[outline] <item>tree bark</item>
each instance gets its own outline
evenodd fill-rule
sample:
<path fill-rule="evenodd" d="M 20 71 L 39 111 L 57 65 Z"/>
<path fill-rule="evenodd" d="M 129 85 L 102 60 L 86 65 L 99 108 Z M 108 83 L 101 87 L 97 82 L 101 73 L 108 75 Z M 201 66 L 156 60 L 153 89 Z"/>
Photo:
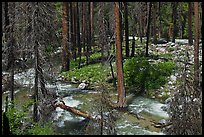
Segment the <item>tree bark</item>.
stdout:
<path fill-rule="evenodd" d="M 63 45 L 62 50 L 63 48 L 62 53 L 62 71 L 69 71 L 70 67 L 70 60 L 68 55 L 70 55 L 66 52 L 70 52 L 68 50 L 68 21 L 67 23 L 68 17 L 68 4 L 67 2 L 63 2 L 62 8 L 63 12 L 62 21 L 62 47 Z"/>
<path fill-rule="evenodd" d="M 189 45 L 193 45 L 192 31 L 192 4 L 190 1 L 188 4 L 188 43 Z"/>
<path fill-rule="evenodd" d="M 73 107 L 68 106 L 62 101 L 59 102 L 61 103 L 55 103 L 54 105 L 55 109 L 56 107 L 60 107 L 60 108 L 70 112 L 74 114 L 82 117 L 87 118 L 96 122 L 100 121 L 100 119 L 97 119 L 93 117 L 89 114 L 87 114 L 87 113 L 77 109 Z"/>
<path fill-rule="evenodd" d="M 194 17 L 195 15 L 194 19 L 195 25 L 194 23 L 195 28 L 194 33 L 194 79 L 195 87 L 198 87 L 199 83 L 199 18 L 198 7 L 199 9 L 198 4 L 198 2 L 194 2 L 194 15 L 195 13 Z"/>
<path fill-rule="evenodd" d="M 34 92 L 34 101 L 33 114 L 33 118 L 34 122 L 37 122 L 38 120 L 38 109 L 37 111 L 38 105 L 37 106 L 38 102 L 38 84 L 39 74 L 38 70 L 39 60 L 39 53 L 38 49 L 37 34 L 36 36 L 37 30 L 36 26 L 37 20 L 37 13 L 38 15 L 37 11 L 38 13 L 37 8 L 38 2 L 34 2 L 36 3 L 33 3 L 33 8 L 36 9 L 32 11 L 34 12 L 32 18 L 33 19 L 32 24 L 32 40 L 33 44 L 32 42 L 34 49 L 35 65 L 35 77 Z"/>
<path fill-rule="evenodd" d="M 172 7 L 173 21 L 173 31 L 172 42 L 176 43 L 175 42 L 175 37 L 176 39 L 178 29 L 177 24 L 177 10 L 178 2 L 172 2 Z"/>
<path fill-rule="evenodd" d="M 118 99 L 118 107 L 122 108 L 126 106 L 125 93 L 125 91 L 123 79 L 122 60 L 121 44 L 121 40 L 120 35 L 121 34 L 120 29 L 121 31 L 120 27 L 120 23 L 119 16 L 120 18 L 119 11 L 119 4 L 120 3 L 116 2 L 114 4 L 114 9 L 115 23 L 115 27 L 116 41 L 115 39 L 116 43 L 116 59 L 117 75 L 117 83 Z"/>
<path fill-rule="evenodd" d="M 129 57 L 129 31 L 128 26 L 129 28 L 128 21 L 128 2 L 124 2 L 125 11 L 124 9 L 125 17 L 125 35 L 126 49 L 126 57 Z"/>
<path fill-rule="evenodd" d="M 153 43 L 156 44 L 157 40 L 157 36 L 156 29 L 157 25 L 156 27 L 156 16 L 157 6 L 157 2 L 153 2 Z"/>
<path fill-rule="evenodd" d="M 81 48 L 82 50 L 81 43 L 80 29 L 79 16 L 79 10 L 78 1 L 76 7 L 77 12 L 76 10 L 77 15 L 76 13 L 77 17 L 76 16 L 77 20 L 77 38 L 78 52 L 79 59 L 78 68 L 81 68 Z"/>
<path fill-rule="evenodd" d="M 146 43 L 146 49 L 145 56 L 148 57 L 148 51 L 149 37 L 150 30 L 151 16 L 151 12 L 152 2 L 149 2 L 149 8 L 148 12 L 149 10 L 148 17 L 148 21 L 146 35 L 147 38 Z"/>

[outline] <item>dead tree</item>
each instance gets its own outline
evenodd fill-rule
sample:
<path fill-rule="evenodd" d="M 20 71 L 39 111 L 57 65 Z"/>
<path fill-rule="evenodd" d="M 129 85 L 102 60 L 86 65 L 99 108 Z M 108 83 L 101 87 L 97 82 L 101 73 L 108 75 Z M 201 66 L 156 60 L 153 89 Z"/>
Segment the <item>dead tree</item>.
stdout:
<path fill-rule="evenodd" d="M 194 11 L 195 15 L 194 19 L 195 25 L 194 23 L 195 28 L 194 33 L 194 77 L 195 87 L 198 87 L 199 85 L 199 17 L 198 13 L 199 15 L 198 11 L 199 7 L 198 6 L 198 2 L 194 2 Z"/>

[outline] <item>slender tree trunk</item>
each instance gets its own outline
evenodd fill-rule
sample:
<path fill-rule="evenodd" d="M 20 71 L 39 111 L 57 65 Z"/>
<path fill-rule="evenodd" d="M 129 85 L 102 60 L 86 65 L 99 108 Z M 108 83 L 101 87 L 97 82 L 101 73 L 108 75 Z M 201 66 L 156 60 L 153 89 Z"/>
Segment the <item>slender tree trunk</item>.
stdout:
<path fill-rule="evenodd" d="M 161 2 L 159 2 L 159 7 L 158 11 L 159 9 L 158 15 L 159 13 L 159 21 L 158 34 L 158 38 L 161 38 L 161 31 L 162 27 L 161 22 Z"/>
<path fill-rule="evenodd" d="M 121 30 L 120 31 L 121 45 L 121 52 L 122 54 L 122 50 L 123 36 L 123 21 L 122 14 L 123 16 L 122 12 L 123 14 L 122 10 L 123 12 L 122 7 L 122 2 L 119 2 L 119 14 L 120 28 Z"/>
<path fill-rule="evenodd" d="M 12 33 L 11 36 L 12 34 L 11 39 L 10 47 L 11 45 L 10 49 L 11 47 L 10 53 L 11 51 L 10 55 L 11 53 L 11 68 L 10 72 L 11 76 L 11 85 L 10 83 L 11 87 L 10 86 L 11 94 L 11 100 L 13 104 L 14 102 L 13 103 L 14 99 L 14 66 L 15 68 L 14 61 L 15 61 L 14 52 L 15 39 L 14 38 Z"/>
<path fill-rule="evenodd" d="M 94 40 L 94 6 L 93 2 L 90 2 L 90 33 L 91 41 L 91 45 L 90 50 L 92 50 L 92 48 Z"/>
<path fill-rule="evenodd" d="M 134 57 L 135 49 L 135 35 L 133 33 L 132 37 L 133 35 L 132 44 L 132 48 L 131 57 Z"/>
<path fill-rule="evenodd" d="M 195 25 L 194 23 L 195 28 L 194 33 L 194 79 L 195 87 L 198 87 L 199 85 L 199 17 L 198 8 L 199 8 L 198 6 L 198 2 L 194 2 L 194 15 L 195 13 L 194 17 L 195 15 L 194 19 Z"/>
<path fill-rule="evenodd" d="M 140 26 L 139 24 L 140 28 L 140 32 L 139 30 L 140 34 L 140 41 L 142 44 L 143 31 L 143 17 L 141 12 L 140 17 Z"/>
<path fill-rule="evenodd" d="M 73 17 L 72 15 L 73 19 L 72 17 L 73 25 L 73 57 L 76 62 L 76 50 L 77 46 L 76 41 L 76 34 L 77 36 L 76 31 L 76 16 L 79 16 L 77 15 L 76 14 L 76 9 L 75 11 L 76 7 L 76 2 L 72 2 L 72 9 Z"/>
<path fill-rule="evenodd" d="M 126 57 L 129 57 L 129 30 L 128 26 L 129 28 L 128 21 L 128 2 L 124 2 L 124 7 L 125 7 L 124 11 L 125 15 L 125 35 L 126 49 Z"/>
<path fill-rule="evenodd" d="M 87 43 L 86 47 L 87 45 L 86 49 L 87 47 L 86 54 L 87 52 L 86 57 L 86 65 L 90 64 L 89 63 L 90 50 L 91 48 L 90 49 L 91 44 L 90 46 L 91 43 L 90 30 L 91 25 L 90 20 L 90 2 L 87 3 L 88 14 L 85 15 L 87 15 L 86 18 L 87 22 L 86 31 L 86 39 Z"/>
<path fill-rule="evenodd" d="M 10 42 L 9 46 L 10 50 L 9 52 L 10 56 L 9 55 L 10 65 L 11 69 L 10 70 L 11 78 L 10 76 L 11 81 L 10 79 L 11 83 L 10 84 L 11 88 L 10 86 L 11 94 L 11 99 L 12 105 L 14 102 L 13 103 L 14 99 L 14 69 L 15 65 L 14 63 L 15 61 L 14 48 L 16 44 L 15 37 L 14 38 L 14 33 L 15 17 L 15 3 L 12 3 L 11 7 L 14 9 L 11 16 L 12 16 L 12 21 L 11 25 L 8 30 L 9 30 L 10 34 Z M 13 108 L 13 104 L 12 106 Z"/>
<path fill-rule="evenodd" d="M 120 29 L 121 31 L 120 26 L 120 22 L 119 17 L 120 19 L 119 10 L 119 2 L 115 2 L 114 5 L 114 10 L 115 22 L 115 26 L 116 42 L 116 58 L 117 74 L 117 81 L 118 85 L 117 83 L 118 99 L 118 107 L 122 108 L 125 107 L 126 103 L 125 96 L 125 91 L 123 79 L 122 61 L 121 46 Z"/>
<path fill-rule="evenodd" d="M 148 12 L 149 10 L 148 17 L 148 21 L 146 35 L 147 38 L 146 43 L 146 49 L 145 56 L 148 57 L 148 51 L 149 37 L 150 30 L 151 16 L 151 12 L 152 2 L 149 2 L 149 8 Z"/>
<path fill-rule="evenodd" d="M 85 19 L 85 4 L 86 3 L 82 2 L 82 38 L 83 48 L 83 52 L 87 51 L 85 49 L 86 42 L 84 41 L 86 41 L 85 38 L 86 35 L 84 34 L 86 33 L 85 30 L 85 25 L 86 27 L 85 22 L 86 24 Z"/>
<path fill-rule="evenodd" d="M 78 1 L 77 3 L 77 8 L 76 6 L 77 12 L 76 10 L 77 14 L 77 39 L 78 43 L 77 41 L 78 47 L 78 51 L 79 61 L 78 68 L 81 68 L 81 51 L 82 47 L 81 46 L 81 42 L 80 29 L 79 15 L 79 10 Z"/>
<path fill-rule="evenodd" d="M 189 45 L 193 45 L 192 31 L 192 4 L 190 1 L 188 4 L 188 41 Z"/>
<path fill-rule="evenodd" d="M 157 40 L 156 26 L 157 28 L 156 24 L 156 18 L 157 4 L 156 6 L 157 2 L 153 2 L 153 43 L 156 44 Z"/>
<path fill-rule="evenodd" d="M 9 32 L 9 28 L 8 28 L 10 23 L 8 13 L 8 2 L 3 2 L 5 3 L 4 8 L 5 21 L 4 19 L 5 23 L 4 24 L 5 38 L 6 42 L 8 38 L 8 34 L 7 33 Z"/>
<path fill-rule="evenodd" d="M 34 45 L 35 59 L 35 78 L 34 93 L 34 105 L 33 110 L 34 108 L 33 113 L 33 119 L 36 123 L 38 120 L 38 109 L 37 111 L 38 105 L 38 82 L 39 76 L 38 76 L 39 74 L 38 69 L 39 59 L 38 46 L 38 42 L 37 44 L 36 40 L 34 41 L 35 47 Z"/>
<path fill-rule="evenodd" d="M 172 2 L 172 7 L 173 21 L 173 33 L 172 42 L 176 43 L 175 42 L 175 39 L 177 35 L 178 31 L 177 22 L 177 10 L 178 2 Z"/>
<path fill-rule="evenodd" d="M 38 2 L 33 3 L 32 5 L 35 10 L 32 11 L 34 12 L 32 18 L 33 19 L 32 24 L 32 40 L 33 44 L 32 42 L 34 49 L 35 65 L 35 78 L 34 93 L 34 100 L 33 115 L 33 119 L 36 123 L 38 120 L 38 109 L 37 111 L 38 105 L 38 85 L 39 73 L 38 69 L 39 63 L 39 56 L 37 36 L 36 34 L 37 32 L 36 23 L 37 25 L 37 21 L 38 15 L 37 17 L 38 12 L 37 14 L 38 10 Z"/>
<path fill-rule="evenodd" d="M 68 21 L 67 23 L 68 17 L 68 4 L 67 2 L 63 2 L 62 8 L 63 12 L 62 21 L 62 47 L 63 45 L 62 50 L 63 48 L 62 53 L 62 71 L 69 71 L 70 67 L 70 62 L 69 57 L 67 52 L 68 50 Z"/>

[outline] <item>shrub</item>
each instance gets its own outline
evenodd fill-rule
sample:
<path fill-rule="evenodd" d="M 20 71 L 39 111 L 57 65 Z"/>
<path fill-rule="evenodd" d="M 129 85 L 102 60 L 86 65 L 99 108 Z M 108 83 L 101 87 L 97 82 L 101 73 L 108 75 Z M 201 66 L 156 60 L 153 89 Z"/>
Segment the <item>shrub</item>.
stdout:
<path fill-rule="evenodd" d="M 160 62 L 157 64 L 150 64 L 147 59 L 148 58 L 142 57 L 133 57 L 135 58 L 128 59 L 124 64 L 124 76 L 125 82 L 127 87 L 131 89 L 136 89 L 133 91 L 137 91 L 137 93 L 145 92 L 143 91 L 146 89 L 156 89 L 163 85 L 167 82 L 167 77 L 171 75 L 172 71 L 175 67 L 175 63 L 170 61 L 164 62 Z"/>

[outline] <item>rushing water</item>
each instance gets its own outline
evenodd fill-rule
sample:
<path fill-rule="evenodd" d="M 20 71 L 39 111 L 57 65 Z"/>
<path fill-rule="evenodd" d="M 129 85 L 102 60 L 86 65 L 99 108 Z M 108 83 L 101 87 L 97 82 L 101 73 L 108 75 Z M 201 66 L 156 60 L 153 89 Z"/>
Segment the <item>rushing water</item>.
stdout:
<path fill-rule="evenodd" d="M 51 89 L 55 89 L 60 97 L 61 96 L 66 105 L 80 109 L 84 106 L 83 109 L 93 107 L 89 105 L 94 103 L 94 99 L 97 92 L 92 91 L 88 92 L 83 92 L 76 90 L 76 86 L 67 83 L 63 83 L 59 81 L 53 85 L 54 84 L 47 84 L 46 87 Z M 56 127 L 57 133 L 66 134 L 83 134 L 83 130 L 84 130 L 87 123 L 87 119 L 70 113 L 70 112 L 57 108 L 53 114 L 53 123 Z M 161 119 L 169 118 L 168 117 L 167 113 L 160 108 L 165 105 L 155 100 L 140 96 L 133 99 L 132 103 L 129 106 L 130 111 L 137 113 L 147 113 L 153 117 L 158 117 Z M 136 121 L 135 123 L 135 118 L 131 118 L 131 116 L 124 114 L 120 119 L 116 121 L 116 129 L 118 135 L 150 135 L 159 134 L 157 135 L 164 134 L 160 131 L 156 131 L 158 132 L 148 130 L 148 128 L 144 128 L 140 126 Z M 32 92 L 28 87 L 31 86 L 32 88 L 34 81 L 34 69 L 29 69 L 28 71 L 20 73 L 15 75 L 15 81 L 24 86 L 24 88 L 21 88 L 16 91 L 15 98 L 18 99 L 21 104 L 27 100 Z M 3 94 L 3 100 L 4 102 L 5 96 L 8 92 Z M 90 110 L 82 110 L 88 112 Z M 23 97 L 25 100 L 21 101 Z M 4 103 L 2 101 L 2 106 Z M 94 112 L 91 113 L 94 114 Z"/>

